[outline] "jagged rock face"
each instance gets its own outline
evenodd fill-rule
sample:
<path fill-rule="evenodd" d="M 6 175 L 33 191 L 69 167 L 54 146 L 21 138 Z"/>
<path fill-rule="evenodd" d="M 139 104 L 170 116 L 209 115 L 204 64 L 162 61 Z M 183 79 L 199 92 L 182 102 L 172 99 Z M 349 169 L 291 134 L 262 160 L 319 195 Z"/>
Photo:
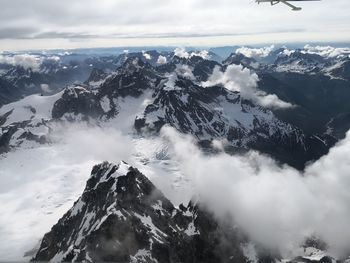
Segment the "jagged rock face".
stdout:
<path fill-rule="evenodd" d="M 48 135 L 50 131 L 50 124 L 52 121 L 51 112 L 54 102 L 59 99 L 62 94 L 58 92 L 58 94 L 51 96 L 32 95 L 25 98 L 23 100 L 5 105 L 0 110 L 0 153 L 7 152 L 18 147 L 33 147 L 36 145 L 49 142 Z"/>
<path fill-rule="evenodd" d="M 328 123 L 350 112 L 350 106 L 347 102 L 350 98 L 350 86 L 348 80 L 339 79 L 335 79 L 322 74 L 308 74 L 292 72 L 273 72 L 260 74 L 259 88 L 269 93 L 273 93 L 281 98 L 298 106 L 292 109 L 288 109 L 275 113 L 279 118 L 300 128 L 305 132 L 311 134 L 321 134 L 326 132 Z M 336 132 L 331 135 L 341 138 L 345 136 L 345 133 L 340 134 Z M 349 122 L 344 122 L 346 127 Z"/>
<path fill-rule="evenodd" d="M 0 107 L 3 105 L 15 100 L 16 99 L 21 97 L 22 95 L 22 94 L 19 88 L 18 88 L 12 84 L 7 80 L 4 78 L 0 76 Z"/>
<path fill-rule="evenodd" d="M 39 249 L 33 260 L 59 262 L 64 261 L 107 262 L 224 262 L 248 262 L 248 258 L 245 256 L 243 246 L 247 242 L 243 235 L 229 224 L 224 224 L 216 221 L 212 215 L 191 202 L 188 207 L 175 208 L 147 178 L 137 170 L 122 162 L 118 166 L 108 163 L 104 163 L 94 167 L 90 178 L 82 195 L 74 205 L 43 238 Z"/>
<path fill-rule="evenodd" d="M 193 55 L 189 58 L 181 58 L 177 56 L 172 57 L 169 61 L 169 62 L 163 65 L 161 65 L 157 67 L 157 71 L 161 73 L 171 73 L 175 71 L 178 65 L 185 65 L 189 66 L 192 71 L 193 74 L 197 80 L 198 81 L 207 81 L 209 76 L 212 74 L 213 70 L 216 66 L 221 67 L 221 66 L 218 62 L 211 60 L 203 59 L 202 57 Z"/>
<path fill-rule="evenodd" d="M 311 54 L 303 53 L 300 51 L 296 51 L 288 55 L 279 55 L 276 60 L 275 63 L 277 67 L 276 71 L 283 71 L 283 69 L 288 68 L 292 70 L 306 71 L 311 73 L 312 72 L 317 72 L 330 65 L 330 63 L 321 56 L 316 54 Z"/>
<path fill-rule="evenodd" d="M 163 88 L 156 93 L 153 103 L 146 108 L 144 114 L 135 119 L 135 128 L 139 131 L 158 131 L 165 125 L 169 125 L 184 133 L 188 133 L 197 137 L 199 141 L 203 142 L 215 139 L 225 139 L 229 142 L 228 149 L 231 153 L 243 149 L 254 149 L 271 155 L 278 160 L 302 169 L 306 162 L 319 157 L 328 152 L 328 145 L 332 145 L 333 141 L 323 141 L 316 137 L 306 135 L 299 129 L 277 119 L 273 113 L 241 98 L 239 93 L 235 93 L 219 87 L 213 87 L 204 89 L 194 84 L 190 80 L 179 78 L 176 82 L 176 89 L 170 90 Z"/>
<path fill-rule="evenodd" d="M 136 97 L 140 96 L 145 90 L 154 88 L 160 80 L 160 78 L 149 64 L 144 62 L 140 59 L 136 57 L 137 58 L 128 58 L 122 66 L 118 68 L 116 72 L 107 78 L 104 82 L 99 88 L 99 97 L 108 96 L 112 98 L 123 97 L 129 96 Z"/>
<path fill-rule="evenodd" d="M 259 67 L 259 64 L 255 59 L 246 57 L 246 56 L 240 53 L 236 54 L 237 53 L 232 53 L 228 58 L 223 61 L 223 65 L 231 65 L 229 64 L 242 65 L 250 69 L 255 69 Z"/>
<path fill-rule="evenodd" d="M 152 66 L 144 56 L 144 53 L 122 55 L 118 60 L 122 64 L 112 73 L 108 74 L 99 69 L 94 69 L 86 84 L 68 86 L 53 105 L 51 115 L 54 120 L 66 120 L 70 121 L 87 120 L 105 121 L 116 117 L 121 109 L 120 102 L 126 97 L 138 98 L 146 93 L 151 93 L 152 97 L 148 100 L 143 113 L 136 117 L 134 126 L 138 132 L 148 131 L 157 132 L 165 125 L 170 125 L 181 132 L 194 135 L 202 145 L 209 145 L 213 139 L 227 140 L 229 152 L 253 149 L 267 153 L 280 160 L 300 169 L 304 168 L 306 162 L 316 159 L 325 154 L 335 141 L 330 137 L 334 134 L 311 136 L 296 127 L 311 126 L 309 134 L 324 133 L 322 129 L 333 115 L 324 114 L 322 118 L 318 118 L 312 122 L 309 112 L 323 108 L 320 101 L 301 108 L 301 113 L 293 109 L 276 113 L 258 106 L 247 100 L 242 99 L 239 94 L 232 92 L 220 87 L 202 88 L 201 82 L 207 80 L 215 67 L 226 68 L 216 62 L 194 55 L 188 58 L 168 57 L 168 63 L 158 66 Z M 310 100 L 307 95 L 312 91 L 318 96 L 323 94 L 324 90 L 317 87 L 319 82 L 328 90 L 333 81 L 318 80 L 316 75 L 307 75 L 301 78 L 292 73 L 276 72 L 260 73 L 265 69 L 260 66 L 256 69 L 260 77 L 259 88 L 268 92 L 277 94 L 281 98 L 298 105 L 303 105 Z M 251 68 L 257 64 L 255 60 L 248 58 L 241 54 L 232 54 L 225 63 L 247 64 Z M 346 93 L 343 85 L 344 81 L 338 80 L 340 86 L 333 89 Z M 170 78 L 175 78 L 174 87 L 169 87 Z M 146 53 L 154 57 L 160 53 Z M 36 137 L 34 141 L 45 141 Z M 316 121 L 320 127 L 314 128 Z M 25 138 L 35 138 L 29 134 Z M 302 83 L 307 83 L 306 89 Z M 331 91 L 328 95 L 335 95 Z M 7 113 L 0 111 L 1 115 Z"/>
<path fill-rule="evenodd" d="M 177 128 L 180 132 L 190 133 L 198 137 L 210 133 L 214 135 L 222 135 L 223 131 L 219 129 L 222 124 L 220 122 L 220 116 L 202 104 L 203 103 L 209 104 L 214 101 L 213 98 L 204 92 L 202 92 L 202 88 L 185 79 L 181 79 L 176 82 L 177 89 L 171 90 L 161 89 L 156 93 L 154 103 L 147 106 L 143 117 L 136 119 L 135 123 L 135 127 L 139 130 L 145 127 L 158 132 L 163 125 L 168 124 Z M 217 123 L 213 123 L 214 115 L 216 115 L 219 120 Z"/>
<path fill-rule="evenodd" d="M 346 58 L 345 58 L 340 61 L 337 66 L 333 67 L 330 71 L 330 74 L 336 77 L 346 79 L 344 80 L 350 81 L 350 57 Z"/>
<path fill-rule="evenodd" d="M 187 207 L 182 204 L 177 208 L 142 174 L 136 169 L 122 162 L 118 165 L 105 162 L 94 167 L 83 193 L 73 206 L 43 238 L 39 248 L 32 261 L 69 262 L 170 262 L 182 262 L 186 263 L 195 262 L 213 263 L 220 262 L 263 263 L 282 262 L 278 252 L 272 252 L 250 241 L 231 218 L 219 219 L 202 207 L 200 203 L 190 202 Z M 336 260 L 327 254 L 327 245 L 319 239 L 310 236 L 303 245 L 304 255 L 284 262 L 324 262 L 332 263 Z"/>
<path fill-rule="evenodd" d="M 102 70 L 103 69 L 94 68 L 91 72 L 91 73 L 87 81 L 86 80 L 87 84 L 94 85 L 92 84 L 97 83 L 101 81 L 107 77 L 109 75 Z"/>
<path fill-rule="evenodd" d="M 13 102 L 25 96 L 37 93 L 53 94 L 62 90 L 65 86 L 70 85 L 76 82 L 81 82 L 87 80 L 93 68 L 109 72 L 115 69 L 120 64 L 117 56 L 98 57 L 86 55 L 70 54 L 55 54 L 54 56 L 35 53 L 37 54 L 33 54 L 38 60 L 39 65 L 37 69 L 25 68 L 21 66 L 0 63 L 0 105 Z M 48 89 L 43 91 L 42 84 L 47 85 Z"/>
<path fill-rule="evenodd" d="M 147 90 L 154 89 L 161 79 L 154 71 L 152 67 L 137 57 L 133 57 L 127 59 L 115 72 L 109 75 L 98 69 L 94 70 L 85 85 L 77 85 L 66 88 L 62 97 L 55 103 L 52 114 L 53 118 L 59 119 L 64 116 L 68 119 L 81 119 L 86 120 L 90 118 L 100 119 L 103 118 L 107 119 L 115 117 L 118 113 L 119 108 L 118 99 L 129 96 L 134 97 L 139 97 Z"/>
<path fill-rule="evenodd" d="M 73 86 L 67 88 L 60 99 L 56 101 L 53 107 L 52 112 L 52 118 L 57 119 L 62 118 L 65 114 L 66 120 L 72 118 L 69 114 L 77 115 L 79 114 L 83 116 L 83 118 L 87 116 L 96 117 L 100 116 L 104 112 L 97 100 L 94 94 L 85 87 L 77 86 Z"/>

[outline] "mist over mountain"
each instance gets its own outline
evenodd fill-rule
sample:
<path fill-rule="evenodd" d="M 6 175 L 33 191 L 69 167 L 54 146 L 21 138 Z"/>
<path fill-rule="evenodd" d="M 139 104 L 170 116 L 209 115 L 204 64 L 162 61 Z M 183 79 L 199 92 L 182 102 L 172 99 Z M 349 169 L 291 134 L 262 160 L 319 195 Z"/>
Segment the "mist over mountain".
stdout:
<path fill-rule="evenodd" d="M 6 52 L 0 53 L 0 162 L 2 183 L 0 189 L 1 214 L 0 219 L 0 260 L 71 262 L 283 262 L 347 262 L 350 251 L 350 234 L 346 226 L 350 216 L 348 193 L 350 106 L 350 48 L 306 45 L 302 47 L 272 46 L 262 47 L 235 46 L 204 50 L 193 48 L 113 49 L 96 51 Z"/>

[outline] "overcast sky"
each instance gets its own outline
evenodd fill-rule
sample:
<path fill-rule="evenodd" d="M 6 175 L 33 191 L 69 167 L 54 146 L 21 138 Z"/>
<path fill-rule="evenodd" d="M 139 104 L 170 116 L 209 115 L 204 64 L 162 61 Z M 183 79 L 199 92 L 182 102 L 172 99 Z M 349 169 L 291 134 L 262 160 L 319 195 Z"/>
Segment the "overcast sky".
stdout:
<path fill-rule="evenodd" d="M 350 0 L 323 0 L 319 2 L 309 2 L 298 4 L 304 9 L 300 12 L 293 12 L 286 6 L 282 4 L 271 7 L 269 3 L 257 5 L 254 0 L 78 0 L 61 0 L 57 1 L 45 0 L 0 0 L 0 50 L 59 48 L 94 47 L 162 45 L 178 45 L 219 46 L 223 45 L 322 41 L 331 42 L 350 42 Z"/>

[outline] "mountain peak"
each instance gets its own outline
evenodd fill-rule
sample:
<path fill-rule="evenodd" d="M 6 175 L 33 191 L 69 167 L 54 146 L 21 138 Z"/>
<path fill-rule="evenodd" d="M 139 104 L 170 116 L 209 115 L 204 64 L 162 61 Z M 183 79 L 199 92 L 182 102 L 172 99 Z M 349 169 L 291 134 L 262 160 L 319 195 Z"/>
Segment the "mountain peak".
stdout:
<path fill-rule="evenodd" d="M 241 242 L 245 242 L 238 233 L 236 229 L 219 224 L 212 215 L 204 210 L 198 205 L 191 202 L 187 207 L 182 205 L 177 209 L 172 204 L 146 177 L 136 169 L 123 162 L 117 165 L 105 162 L 94 167 L 83 193 L 73 206 L 43 238 L 39 249 L 33 259 L 35 261 L 72 262 L 82 261 L 87 262 L 197 262 L 234 262 L 246 262 L 244 252 L 241 247 Z"/>
<path fill-rule="evenodd" d="M 148 179 L 136 169 L 121 161 L 118 165 L 105 162 L 93 167 L 92 172 L 82 196 L 75 202 L 73 206 L 43 238 L 40 248 L 33 260 L 71 261 L 75 260 L 109 261 L 124 262 L 131 255 L 137 255 L 138 251 L 144 249 L 150 250 L 155 243 L 163 244 L 170 231 L 166 221 L 170 220 L 174 207 Z M 164 219 L 158 217 L 163 214 Z"/>

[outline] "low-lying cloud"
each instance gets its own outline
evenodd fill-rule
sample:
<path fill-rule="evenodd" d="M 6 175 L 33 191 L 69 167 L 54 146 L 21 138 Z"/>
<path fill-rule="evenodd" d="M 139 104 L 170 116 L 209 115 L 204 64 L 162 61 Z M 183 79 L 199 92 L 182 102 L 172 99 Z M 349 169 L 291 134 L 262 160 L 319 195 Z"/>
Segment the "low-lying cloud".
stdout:
<path fill-rule="evenodd" d="M 145 59 L 147 60 L 151 60 L 152 59 L 151 55 L 144 51 L 142 51 L 142 53 Z"/>
<path fill-rule="evenodd" d="M 58 124 L 53 126 L 53 132 L 50 137 L 52 144 L 26 149 L 25 147 L 9 153 L 5 156 L 0 155 L 0 175 L 1 179 L 0 192 L 0 235 L 2 239 L 0 243 L 0 260 L 5 261 L 11 261 L 20 262 L 24 260 L 23 256 L 26 251 L 32 250 L 42 237 L 73 204 L 76 199 L 81 195 L 93 166 L 106 160 L 117 164 L 122 160 L 132 163 L 131 154 L 134 150 L 131 138 L 118 130 L 111 128 L 101 128 L 83 124 Z"/>
<path fill-rule="evenodd" d="M 165 56 L 159 55 L 158 59 L 157 60 L 157 64 L 162 65 L 167 63 L 167 58 Z"/>
<path fill-rule="evenodd" d="M 274 45 L 272 45 L 268 47 L 256 48 L 243 47 L 239 48 L 236 50 L 236 54 L 242 54 L 250 58 L 255 58 L 255 59 L 267 57 L 274 49 Z"/>
<path fill-rule="evenodd" d="M 241 156 L 233 156 L 223 153 L 216 155 L 206 155 L 198 149 L 192 137 L 180 134 L 172 128 L 166 127 L 161 132 L 163 137 L 169 140 L 171 156 L 178 161 L 181 172 L 193 183 L 195 193 L 204 204 L 219 217 L 223 217 L 229 213 L 234 219 L 234 223 L 243 228 L 253 240 L 271 248 L 279 248 L 284 256 L 295 256 L 300 246 L 306 238 L 315 235 L 325 241 L 330 246 L 330 252 L 342 257 L 348 251 L 350 242 L 350 231 L 348 225 L 350 218 L 350 197 L 349 193 L 350 183 L 349 173 L 350 169 L 350 134 L 341 142 L 332 149 L 328 155 L 308 166 L 304 172 L 300 172 L 288 166 L 279 166 L 270 158 L 254 152 Z"/>
<path fill-rule="evenodd" d="M 0 63 L 7 64 L 14 66 L 20 66 L 27 70 L 27 69 L 31 69 L 33 71 L 38 71 L 42 62 L 42 58 L 39 57 L 34 55 L 28 54 L 18 54 L 14 55 L 0 55 Z"/>
<path fill-rule="evenodd" d="M 229 214 L 234 218 L 234 223 L 242 227 L 253 240 L 260 242 L 268 247 L 278 247 L 285 256 L 293 255 L 306 236 L 316 235 L 329 244 L 331 251 L 340 256 L 350 245 L 350 233 L 348 225 L 350 217 L 350 197 L 348 189 L 350 188 L 350 134 L 324 157 L 307 167 L 303 173 L 287 166 L 279 166 L 270 158 L 253 151 L 243 156 L 232 156 L 222 152 L 216 155 L 205 155 L 196 145 L 192 137 L 180 134 L 172 128 L 166 127 L 161 130 L 161 137 L 156 138 L 136 139 L 118 130 L 119 124 L 114 128 L 100 128 L 81 124 L 77 125 L 55 126 L 51 138 L 53 144 L 31 149 L 21 149 L 0 160 L 1 168 L 0 173 L 2 180 L 0 198 L 2 205 L 0 211 L 0 233 L 5 241 L 0 244 L 0 255 L 3 260 L 21 260 L 24 251 L 31 249 L 42 235 L 66 212 L 81 193 L 84 187 L 93 165 L 106 160 L 117 163 L 122 159 L 144 171 L 146 176 L 150 176 L 166 195 L 177 200 L 181 199 L 178 188 L 173 188 L 172 182 L 181 174 L 184 178 L 181 184 L 191 182 L 191 186 L 180 192 L 184 196 L 198 196 L 207 207 L 219 217 Z M 156 159 L 160 152 L 166 155 L 167 163 L 163 169 L 160 162 Z M 215 141 L 216 149 L 223 149 L 221 142 Z M 147 164 L 141 164 L 138 158 L 147 159 Z M 171 170 L 168 163 L 172 163 Z"/>
<path fill-rule="evenodd" d="M 303 52 L 306 53 L 311 54 L 315 54 L 319 55 L 323 57 L 330 58 L 334 58 L 350 56 L 350 48 L 338 48 L 330 46 L 317 46 L 305 45 L 304 48 Z"/>
<path fill-rule="evenodd" d="M 189 66 L 184 64 L 177 64 L 174 72 L 169 74 L 167 77 L 168 78 L 164 85 L 164 89 L 169 91 L 172 90 L 180 90 L 181 88 L 177 86 L 176 85 L 176 80 L 177 82 L 179 76 L 193 81 L 196 81 L 196 79 L 193 73 L 193 69 Z"/>
<path fill-rule="evenodd" d="M 181 58 L 185 58 L 187 59 L 195 56 L 200 57 L 204 59 L 210 59 L 210 56 L 208 51 L 204 50 L 199 51 L 195 52 L 187 52 L 185 48 L 176 48 L 174 51 L 174 55 L 179 57 Z"/>
<path fill-rule="evenodd" d="M 245 68 L 241 65 L 229 65 L 224 72 L 222 71 L 219 66 L 215 67 L 212 74 L 206 82 L 202 82 L 203 87 L 208 87 L 218 85 L 222 85 L 228 90 L 240 92 L 241 96 L 246 99 L 251 100 L 255 102 L 264 107 L 281 109 L 293 107 L 293 105 L 287 102 L 281 100 L 274 94 L 268 94 L 264 92 L 257 89 L 259 79 L 257 74 L 252 72 L 247 68 Z"/>

